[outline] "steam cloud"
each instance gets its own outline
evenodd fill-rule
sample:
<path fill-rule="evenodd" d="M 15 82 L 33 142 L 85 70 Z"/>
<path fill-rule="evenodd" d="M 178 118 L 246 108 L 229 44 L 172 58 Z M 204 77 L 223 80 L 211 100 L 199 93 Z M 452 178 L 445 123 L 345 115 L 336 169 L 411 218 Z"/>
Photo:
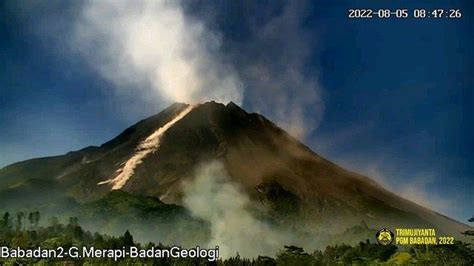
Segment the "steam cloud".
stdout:
<path fill-rule="evenodd" d="M 226 54 L 220 54 L 223 41 L 214 33 L 208 30 L 204 23 L 184 13 L 183 8 L 178 1 L 157 0 L 119 1 L 106 0 L 85 2 L 82 14 L 75 26 L 75 32 L 72 45 L 108 80 L 112 81 L 122 94 L 137 96 L 153 104 L 161 102 L 177 102 L 195 103 L 212 100 L 225 103 L 231 101 L 241 105 L 244 97 L 243 84 L 250 89 L 246 92 L 246 104 L 255 111 L 265 114 L 296 137 L 303 138 L 318 127 L 325 107 L 321 97 L 321 87 L 318 81 L 318 73 L 305 73 L 315 44 L 315 38 L 301 26 L 308 8 L 305 3 L 288 2 L 284 7 L 281 14 L 267 20 L 262 24 L 252 24 L 249 40 L 234 44 L 233 49 L 226 50 Z M 230 60 L 233 64 L 224 64 L 223 58 Z M 311 114 L 306 112 L 312 108 Z"/>
<path fill-rule="evenodd" d="M 288 236 L 271 228 L 268 224 L 255 218 L 250 209 L 250 200 L 245 192 L 242 191 L 239 186 L 231 181 L 226 172 L 222 163 L 215 161 L 204 165 L 197 172 L 195 178 L 192 182 L 186 184 L 184 189 L 185 195 L 183 201 L 185 206 L 196 216 L 207 221 L 211 224 L 211 240 L 209 244 L 210 247 L 219 246 L 221 254 L 224 258 L 236 255 L 236 252 L 245 257 L 256 257 L 259 255 L 272 255 L 285 244 L 288 244 L 290 240 Z"/>
<path fill-rule="evenodd" d="M 223 102 L 233 101 L 241 105 L 243 94 L 242 85 L 232 67 L 221 62 L 218 57 L 220 42 L 219 38 L 205 28 L 201 22 L 186 17 L 177 1 L 166 1 L 162 0 L 150 1 L 143 0 L 131 1 L 106 1 L 86 1 L 83 7 L 82 15 L 76 24 L 72 45 L 107 79 L 114 83 L 123 93 L 136 96 L 137 92 L 142 98 L 155 103 L 165 101 L 193 103 L 212 100 Z"/>
<path fill-rule="evenodd" d="M 251 40 L 240 45 L 235 50 L 234 61 L 238 62 L 239 73 L 251 89 L 246 91 L 246 99 L 255 111 L 265 114 L 295 137 L 304 138 L 318 128 L 325 110 L 322 94 L 323 89 L 319 81 L 319 72 L 309 69 L 318 67 L 313 58 L 317 44 L 317 40 L 314 34 L 305 29 L 304 22 L 311 7 L 304 1 L 289 1 L 282 8 L 281 12 L 262 23 L 255 22 L 250 25 Z M 241 57 L 242 52 L 248 56 Z"/>

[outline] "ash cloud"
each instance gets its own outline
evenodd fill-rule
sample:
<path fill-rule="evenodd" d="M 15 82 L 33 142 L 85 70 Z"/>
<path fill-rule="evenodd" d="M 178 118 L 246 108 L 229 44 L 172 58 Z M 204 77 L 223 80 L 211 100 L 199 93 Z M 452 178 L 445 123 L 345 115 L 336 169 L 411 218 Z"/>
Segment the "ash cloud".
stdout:
<path fill-rule="evenodd" d="M 134 97 L 139 96 L 146 102 L 155 104 L 161 102 L 179 102 L 194 103 L 212 100 L 223 102 L 233 101 L 241 105 L 243 94 L 243 87 L 236 73 L 231 65 L 225 64 L 219 60 L 219 50 L 221 41 L 217 35 L 211 32 L 199 21 L 185 16 L 179 2 L 158 0 L 154 1 L 139 0 L 135 1 L 106 1 L 86 1 L 83 5 L 81 14 L 75 23 L 71 42 L 71 46 L 107 79 L 112 82 L 121 94 Z"/>
<path fill-rule="evenodd" d="M 248 24 L 250 33 L 247 39 L 234 42 L 218 28 L 212 28 L 205 22 L 219 15 L 214 9 L 197 16 L 190 15 L 186 10 L 188 3 L 173 1 L 86 1 L 82 8 L 82 14 L 76 22 L 71 45 L 108 80 L 112 81 L 121 95 L 139 97 L 144 101 L 153 104 L 164 102 L 182 102 L 193 103 L 214 100 L 225 103 L 231 101 L 240 105 L 245 104 L 248 109 L 264 114 L 297 138 L 304 138 L 315 130 L 319 126 L 324 112 L 323 91 L 314 62 L 314 51 L 317 43 L 314 35 L 303 27 L 309 8 L 309 3 L 289 1 L 283 4 L 280 12 L 266 18 L 262 23 L 251 14 L 242 14 L 243 24 Z"/>

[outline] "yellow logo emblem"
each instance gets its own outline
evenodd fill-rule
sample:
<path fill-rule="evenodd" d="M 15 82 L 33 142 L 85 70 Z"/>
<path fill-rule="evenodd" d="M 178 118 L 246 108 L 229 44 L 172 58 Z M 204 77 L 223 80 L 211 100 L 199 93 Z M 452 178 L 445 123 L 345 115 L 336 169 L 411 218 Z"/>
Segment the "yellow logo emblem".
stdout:
<path fill-rule="evenodd" d="M 376 235 L 377 242 L 382 245 L 388 245 L 392 243 L 394 238 L 394 236 L 393 232 L 392 232 L 386 228 L 382 228 L 384 229 L 379 230 Z"/>

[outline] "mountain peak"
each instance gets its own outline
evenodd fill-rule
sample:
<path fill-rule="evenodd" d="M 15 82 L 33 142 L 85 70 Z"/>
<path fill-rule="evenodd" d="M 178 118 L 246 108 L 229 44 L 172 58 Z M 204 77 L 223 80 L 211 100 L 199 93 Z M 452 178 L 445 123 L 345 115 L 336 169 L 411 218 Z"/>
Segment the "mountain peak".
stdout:
<path fill-rule="evenodd" d="M 307 224 L 342 228 L 365 221 L 370 227 L 411 226 L 439 228 L 441 232 L 456 235 L 459 231 L 467 230 L 465 226 L 410 202 L 387 191 L 366 177 L 348 171 L 319 156 L 263 116 L 255 113 L 248 113 L 232 101 L 225 104 L 212 101 L 193 106 L 185 103 L 174 103 L 160 113 L 140 121 L 128 128 L 115 138 L 99 147 L 50 158 L 22 163 L 0 172 L 0 202 L 2 198 L 2 189 L 10 193 L 26 193 L 34 190 L 35 182 L 25 182 L 29 179 L 43 180 L 53 183 L 58 193 L 63 193 L 82 203 L 104 198 L 112 189 L 121 189 L 133 195 L 149 196 L 158 198 L 165 203 L 182 204 L 184 185 L 195 177 L 197 169 L 210 162 L 219 161 L 223 166 L 226 176 L 244 192 L 251 203 L 260 208 L 269 208 L 279 212 L 304 213 Z"/>
<path fill-rule="evenodd" d="M 226 106 L 226 107 L 233 108 L 239 108 L 240 110 L 240 107 L 232 101 L 230 101 Z"/>

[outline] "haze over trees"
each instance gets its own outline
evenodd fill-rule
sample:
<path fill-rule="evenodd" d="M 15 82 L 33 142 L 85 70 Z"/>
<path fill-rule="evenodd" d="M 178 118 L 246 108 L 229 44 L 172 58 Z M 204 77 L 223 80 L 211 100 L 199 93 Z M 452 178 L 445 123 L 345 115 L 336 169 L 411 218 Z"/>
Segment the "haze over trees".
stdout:
<path fill-rule="evenodd" d="M 344 244 L 331 246 L 327 246 L 324 250 L 307 251 L 300 247 L 294 246 L 285 246 L 273 257 L 261 256 L 251 259 L 241 257 L 237 252 L 235 256 L 210 262 L 205 259 L 175 258 L 141 259 L 123 258 L 116 262 L 111 259 L 74 259 L 68 258 L 52 259 L 0 258 L 0 265 L 28 264 L 61 263 L 73 263 L 77 265 L 125 265 L 136 264 L 159 265 L 337 265 L 392 265 L 396 264 L 435 265 L 474 265 L 474 251 L 467 243 L 457 242 L 453 245 L 441 246 L 413 246 L 405 250 L 400 250 L 394 245 L 383 246 L 367 241 L 352 246 Z M 0 221 L 0 246 L 28 249 L 39 247 L 50 249 L 61 247 L 67 248 L 72 247 L 93 246 L 98 249 L 119 249 L 132 246 L 144 248 L 158 247 L 167 249 L 167 245 L 151 243 L 142 244 L 135 241 L 131 232 L 127 230 L 122 236 L 115 237 L 86 231 L 80 226 L 78 218 L 70 217 L 65 225 L 55 217 L 50 218 L 48 222 L 41 221 L 41 216 L 39 212 L 24 213 L 20 212 L 13 215 L 5 211 Z"/>

